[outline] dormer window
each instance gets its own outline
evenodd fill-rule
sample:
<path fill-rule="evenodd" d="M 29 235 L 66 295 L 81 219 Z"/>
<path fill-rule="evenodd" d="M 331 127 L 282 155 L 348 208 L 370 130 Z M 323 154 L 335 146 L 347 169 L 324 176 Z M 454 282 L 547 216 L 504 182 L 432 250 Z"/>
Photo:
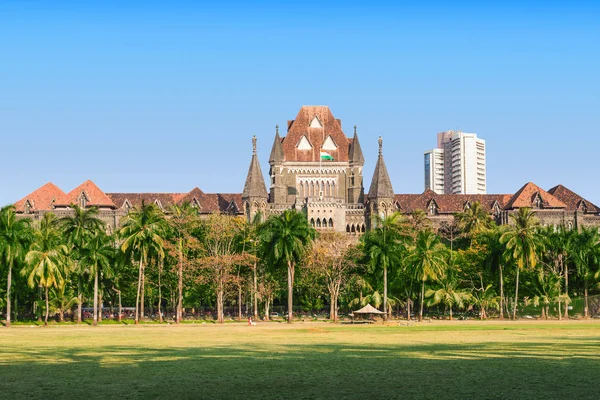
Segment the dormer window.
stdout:
<path fill-rule="evenodd" d="M 334 151 L 338 149 L 338 147 L 333 140 L 331 136 L 328 136 L 323 143 L 322 149 L 325 150 Z"/>
<path fill-rule="evenodd" d="M 437 215 L 438 213 L 438 207 L 435 201 L 433 200 L 431 200 L 429 204 L 428 209 L 429 215 Z"/>
<path fill-rule="evenodd" d="M 310 128 L 322 128 L 323 126 L 321 122 L 317 116 L 315 116 L 312 120 L 310 124 Z"/>
<path fill-rule="evenodd" d="M 534 203 L 534 207 L 539 209 L 543 208 L 543 201 L 541 197 L 538 192 L 535 198 Z"/>
<path fill-rule="evenodd" d="M 84 191 L 80 194 L 79 201 L 79 206 L 82 208 L 86 208 L 88 201 L 87 197 Z"/>
<path fill-rule="evenodd" d="M 300 150 L 311 150 L 313 147 L 309 141 L 306 136 L 302 136 L 302 137 L 298 143 L 297 145 L 297 149 Z"/>
<path fill-rule="evenodd" d="M 25 203 L 24 207 L 24 211 L 27 215 L 28 214 L 31 212 L 31 204 L 28 199 Z"/>

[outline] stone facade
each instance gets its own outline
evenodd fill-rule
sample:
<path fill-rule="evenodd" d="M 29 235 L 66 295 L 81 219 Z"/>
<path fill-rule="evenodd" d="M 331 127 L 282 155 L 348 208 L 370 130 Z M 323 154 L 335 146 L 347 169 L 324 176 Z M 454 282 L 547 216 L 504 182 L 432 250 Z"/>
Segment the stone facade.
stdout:
<path fill-rule="evenodd" d="M 15 203 L 18 214 L 39 221 L 46 212 L 53 212 L 59 217 L 72 214 L 72 204 L 85 208 L 97 207 L 101 218 L 106 222 L 109 232 L 118 228 L 123 217 L 143 203 L 153 203 L 168 214 L 174 205 L 190 203 L 202 217 L 214 213 L 223 213 L 252 220 L 258 216 L 263 220 L 269 216 L 279 214 L 288 209 L 304 210 L 311 224 L 318 230 L 332 230 L 358 236 L 369 229 L 374 216 L 386 217 L 397 211 L 409 215 L 418 210 L 423 210 L 436 227 L 453 223 L 455 214 L 478 202 L 486 209 L 498 224 L 510 223 L 510 215 L 525 206 L 535 210 L 542 224 L 548 226 L 563 226 L 574 229 L 590 226 L 600 228 L 600 208 L 562 185 L 556 186 L 546 191 L 529 181 L 514 194 L 493 194 L 477 195 L 437 194 L 431 190 L 418 194 L 395 194 L 383 156 L 383 140 L 379 137 L 379 152 L 368 193 L 364 194 L 363 167 L 365 162 L 355 126 L 352 139 L 344 134 L 341 121 L 335 118 L 327 106 L 303 106 L 294 120 L 288 121 L 286 137 L 281 137 L 277 127 L 269 161 L 268 184 L 264 179 L 256 151 L 256 138 L 252 138 L 253 150 L 250 165 L 242 193 L 205 193 L 197 187 L 186 193 L 105 193 L 90 180 L 67 193 L 50 182 Z"/>

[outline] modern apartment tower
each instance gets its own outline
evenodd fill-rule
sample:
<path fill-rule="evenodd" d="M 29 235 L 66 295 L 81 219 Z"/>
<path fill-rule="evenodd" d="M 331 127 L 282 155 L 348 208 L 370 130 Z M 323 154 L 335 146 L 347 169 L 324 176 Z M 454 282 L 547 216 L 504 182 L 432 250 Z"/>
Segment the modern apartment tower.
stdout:
<path fill-rule="evenodd" d="M 486 168 L 485 141 L 473 133 L 466 133 L 458 131 L 446 131 L 438 134 L 438 147 L 424 153 L 425 189 L 430 189 L 438 194 L 486 194 Z"/>

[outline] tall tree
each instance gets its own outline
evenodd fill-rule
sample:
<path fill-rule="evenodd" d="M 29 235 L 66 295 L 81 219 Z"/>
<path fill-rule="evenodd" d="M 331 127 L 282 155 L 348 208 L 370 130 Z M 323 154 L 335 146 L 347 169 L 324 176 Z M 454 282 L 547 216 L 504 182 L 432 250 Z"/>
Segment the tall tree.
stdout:
<path fill-rule="evenodd" d="M 147 205 L 143 202 L 140 209 L 129 213 L 125 218 L 122 227 L 119 232 L 119 236 L 122 238 L 121 251 L 126 253 L 131 252 L 131 254 L 139 260 L 138 277 L 135 311 L 135 324 L 139 324 L 139 313 L 140 297 L 145 265 L 150 251 L 154 251 L 157 255 L 164 255 L 164 240 L 167 230 L 167 223 L 164 215 L 160 209 L 154 204 Z"/>
<path fill-rule="evenodd" d="M 545 244 L 545 250 L 544 255 L 552 269 L 552 273 L 562 275 L 562 281 L 564 289 L 564 294 L 557 297 L 559 302 L 559 320 L 562 316 L 560 311 L 561 303 L 564 299 L 564 316 L 568 318 L 569 301 L 568 290 L 569 265 L 573 257 L 572 250 L 577 232 L 574 230 L 569 230 L 562 226 L 558 227 L 546 227 L 542 232 Z"/>
<path fill-rule="evenodd" d="M 473 241 L 473 237 L 491 228 L 494 224 L 489 213 L 484 209 L 480 203 L 477 201 L 473 203 L 463 211 L 456 214 L 455 217 L 459 229 L 466 235 L 471 238 L 471 242 Z"/>
<path fill-rule="evenodd" d="M 388 274 L 389 270 L 399 267 L 402 259 L 403 243 L 408 236 L 408 224 L 402 215 L 397 212 L 386 218 L 375 216 L 373 222 L 374 228 L 361 237 L 365 254 L 368 258 L 368 263 L 369 267 L 372 272 L 381 270 L 383 274 L 383 305 L 386 319 L 389 315 L 388 304 Z"/>
<path fill-rule="evenodd" d="M 600 272 L 600 234 L 596 228 L 582 228 L 580 232 L 575 236 L 573 249 L 575 262 L 578 274 L 582 279 L 584 283 L 584 317 L 589 318 L 588 290 L 589 283 L 595 278 L 596 280 Z"/>
<path fill-rule="evenodd" d="M 435 280 L 439 279 L 444 273 L 447 263 L 447 250 L 435 233 L 428 231 L 420 231 L 417 235 L 415 244 L 409 250 L 408 255 L 405 260 L 406 266 L 411 271 L 413 276 L 421 285 L 420 304 L 419 321 L 422 321 L 423 317 L 425 286 L 426 281 L 430 279 Z"/>
<path fill-rule="evenodd" d="M 329 293 L 330 301 L 330 319 L 334 322 L 338 322 L 338 300 L 342 287 L 350 277 L 357 264 L 357 261 L 360 256 L 357 246 L 352 244 L 346 235 L 335 232 L 322 232 L 314 242 L 308 257 L 308 266 L 318 275 L 322 276 Z"/>
<path fill-rule="evenodd" d="M 288 305 L 288 323 L 292 323 L 293 317 L 293 293 L 295 268 L 304 255 L 307 248 L 315 236 L 315 231 L 309 224 L 305 214 L 294 210 L 286 210 L 280 215 L 270 217 L 260 229 L 262 252 L 271 263 L 271 265 L 278 265 L 283 262 L 287 267 Z"/>
<path fill-rule="evenodd" d="M 214 286 L 216 294 L 217 314 L 217 322 L 224 323 L 224 298 L 227 287 L 232 281 L 233 276 L 232 274 L 236 266 L 248 263 L 250 260 L 246 258 L 247 255 L 241 253 L 237 241 L 243 228 L 243 219 L 220 214 L 213 214 L 203 221 L 201 242 L 203 243 L 204 251 L 203 255 L 199 260 L 199 264 L 208 274 Z"/>
<path fill-rule="evenodd" d="M 65 269 L 68 262 L 68 247 L 64 242 L 60 232 L 56 225 L 56 221 L 53 213 L 46 213 L 43 218 L 40 225 L 40 229 L 35 231 L 34 240 L 25 258 L 27 266 L 22 270 L 22 274 L 28 276 L 28 285 L 33 288 L 36 284 L 44 288 L 45 296 L 45 316 L 44 323 L 47 327 L 49 312 L 49 289 L 53 287 L 57 288 L 64 283 Z"/>
<path fill-rule="evenodd" d="M 188 253 L 193 249 L 198 247 L 198 241 L 193 235 L 194 230 L 198 227 L 199 221 L 197 209 L 188 202 L 180 205 L 174 205 L 171 210 L 171 216 L 169 219 L 169 223 L 175 242 L 178 265 L 177 273 L 178 283 L 177 305 L 176 312 L 176 323 L 180 325 L 183 315 L 183 272 L 188 259 Z"/>
<path fill-rule="evenodd" d="M 506 253 L 509 259 L 515 263 L 516 272 L 515 289 L 515 296 L 513 310 L 513 320 L 516 320 L 519 286 L 519 273 L 524 269 L 531 270 L 535 268 L 538 261 L 539 253 L 543 248 L 543 240 L 538 230 L 539 222 L 534 211 L 527 207 L 519 209 L 517 213 L 509 215 L 513 222 L 508 229 L 500 238 L 500 242 L 506 246 Z"/>
<path fill-rule="evenodd" d="M 11 323 L 11 299 L 12 271 L 18 261 L 23 260 L 32 239 L 31 220 L 27 219 L 17 218 L 14 206 L 7 206 L 0 209 L 0 265 L 3 265 L 7 270 L 6 314 L 6 327 L 10 327 Z"/>
<path fill-rule="evenodd" d="M 115 250 L 109 237 L 100 231 L 93 236 L 88 238 L 82 249 L 80 249 L 80 262 L 89 272 L 94 278 L 93 318 L 93 325 L 96 326 L 98 321 L 99 306 L 98 301 L 98 286 L 100 274 L 109 275 L 112 273 L 111 266 L 111 261 L 114 257 Z"/>
<path fill-rule="evenodd" d="M 99 232 L 104 232 L 105 224 L 98 216 L 98 210 L 96 207 L 88 208 L 83 208 L 75 204 L 71 206 L 73 211 L 72 215 L 63 217 L 58 222 L 61 227 L 71 249 L 72 258 L 74 262 L 74 268 L 77 274 L 78 284 L 78 303 L 77 322 L 81 324 L 82 316 L 83 290 L 83 280 L 86 273 L 84 266 L 80 264 L 81 251 L 86 244 L 88 239 Z"/>

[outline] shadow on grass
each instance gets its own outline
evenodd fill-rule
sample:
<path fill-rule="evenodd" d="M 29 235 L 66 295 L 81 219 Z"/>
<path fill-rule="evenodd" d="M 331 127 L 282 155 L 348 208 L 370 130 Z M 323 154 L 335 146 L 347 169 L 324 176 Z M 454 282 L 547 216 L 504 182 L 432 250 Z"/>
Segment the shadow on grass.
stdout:
<path fill-rule="evenodd" d="M 18 361 L 11 362 L 1 361 L 0 397 L 7 398 L 157 398 L 293 398 L 306 399 L 329 398 L 356 398 L 493 399 L 516 398 L 539 399 L 598 398 L 597 379 L 600 372 L 600 340 L 596 338 L 578 338 L 576 343 L 486 343 L 475 346 L 443 344 L 378 346 L 346 345 L 300 345 L 251 347 L 247 346 L 198 348 L 169 348 L 120 346 L 80 348 L 38 348 L 17 351 Z"/>

